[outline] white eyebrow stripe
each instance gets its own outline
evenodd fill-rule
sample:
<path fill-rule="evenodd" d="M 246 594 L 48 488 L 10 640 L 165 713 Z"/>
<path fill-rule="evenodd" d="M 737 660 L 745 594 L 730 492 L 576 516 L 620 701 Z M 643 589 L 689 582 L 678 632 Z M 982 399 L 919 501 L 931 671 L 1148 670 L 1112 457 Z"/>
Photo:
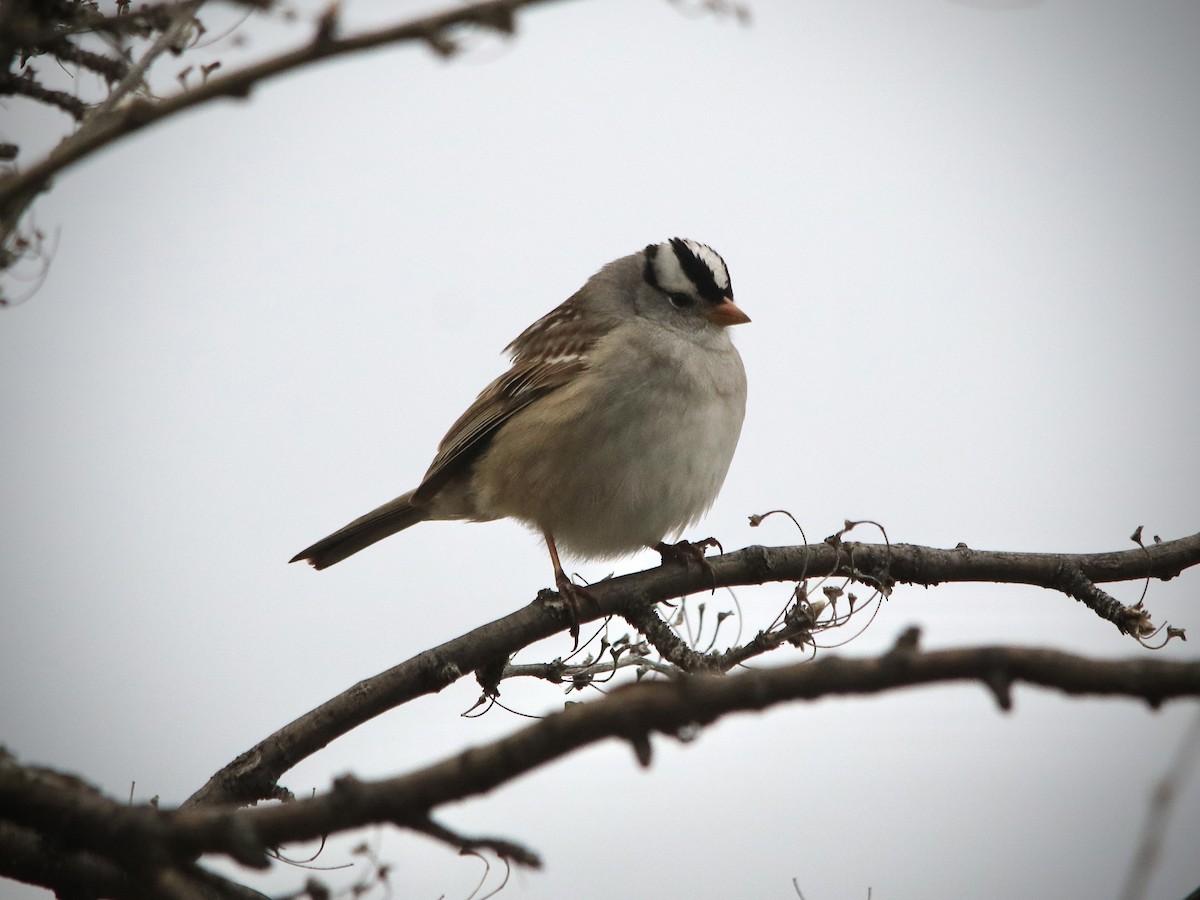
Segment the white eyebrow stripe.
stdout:
<path fill-rule="evenodd" d="M 654 274 L 659 288 L 667 292 L 689 292 L 695 290 L 695 286 L 690 278 L 685 273 L 673 248 L 667 245 L 667 252 L 661 252 L 656 255 L 653 261 Z"/>

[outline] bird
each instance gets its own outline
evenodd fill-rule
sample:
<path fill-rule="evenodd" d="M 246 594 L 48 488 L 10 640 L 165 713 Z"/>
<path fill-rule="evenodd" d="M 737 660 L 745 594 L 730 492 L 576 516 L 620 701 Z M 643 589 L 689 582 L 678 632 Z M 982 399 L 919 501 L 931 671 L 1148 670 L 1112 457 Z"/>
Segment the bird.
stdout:
<path fill-rule="evenodd" d="M 674 546 L 664 543 L 696 523 L 714 503 L 731 463 L 743 424 L 747 392 L 745 367 L 727 329 L 751 320 L 734 302 L 729 271 L 721 255 L 704 243 L 676 237 L 607 263 L 566 301 L 533 323 L 505 348 L 512 367 L 489 384 L 448 430 L 420 484 L 300 551 L 290 562 L 306 561 L 319 571 L 423 520 L 489 521 L 509 517 L 542 534 L 550 554 L 557 589 L 571 604 L 572 634 L 578 640 L 578 599 L 583 590 L 565 575 L 559 552 L 590 560 L 619 558 L 648 547 L 665 554 Z"/>

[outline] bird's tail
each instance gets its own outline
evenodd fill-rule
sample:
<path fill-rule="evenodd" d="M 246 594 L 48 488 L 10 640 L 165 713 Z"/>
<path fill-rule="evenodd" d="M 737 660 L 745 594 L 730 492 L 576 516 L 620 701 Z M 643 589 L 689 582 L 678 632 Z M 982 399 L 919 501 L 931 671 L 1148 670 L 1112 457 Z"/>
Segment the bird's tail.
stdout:
<path fill-rule="evenodd" d="M 426 518 L 427 512 L 422 508 L 412 505 L 412 491 L 382 505 L 298 553 L 290 562 L 306 560 L 319 571 L 338 562 L 390 535 L 407 528 Z"/>

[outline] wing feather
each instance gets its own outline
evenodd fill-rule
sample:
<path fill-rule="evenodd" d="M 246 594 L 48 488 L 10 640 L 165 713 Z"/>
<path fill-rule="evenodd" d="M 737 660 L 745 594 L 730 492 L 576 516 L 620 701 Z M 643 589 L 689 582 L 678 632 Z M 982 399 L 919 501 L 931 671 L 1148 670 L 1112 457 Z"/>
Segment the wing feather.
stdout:
<path fill-rule="evenodd" d="M 412 499 L 415 505 L 426 505 L 447 482 L 472 465 L 487 448 L 493 436 L 510 418 L 535 401 L 569 382 L 589 366 L 588 353 L 597 340 L 611 329 L 612 322 L 582 317 L 583 295 L 581 291 L 531 325 L 506 348 L 513 360 L 512 367 L 486 387 L 447 432 L 420 486 L 414 491 Z"/>

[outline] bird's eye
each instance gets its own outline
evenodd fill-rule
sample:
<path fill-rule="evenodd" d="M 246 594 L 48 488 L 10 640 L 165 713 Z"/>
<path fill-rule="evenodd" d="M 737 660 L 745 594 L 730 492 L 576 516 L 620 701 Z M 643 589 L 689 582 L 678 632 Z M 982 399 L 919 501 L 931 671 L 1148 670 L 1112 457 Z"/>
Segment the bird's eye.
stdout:
<path fill-rule="evenodd" d="M 685 293 L 674 292 L 667 295 L 672 305 L 679 309 L 689 309 L 693 307 L 696 302 L 695 298 Z"/>

